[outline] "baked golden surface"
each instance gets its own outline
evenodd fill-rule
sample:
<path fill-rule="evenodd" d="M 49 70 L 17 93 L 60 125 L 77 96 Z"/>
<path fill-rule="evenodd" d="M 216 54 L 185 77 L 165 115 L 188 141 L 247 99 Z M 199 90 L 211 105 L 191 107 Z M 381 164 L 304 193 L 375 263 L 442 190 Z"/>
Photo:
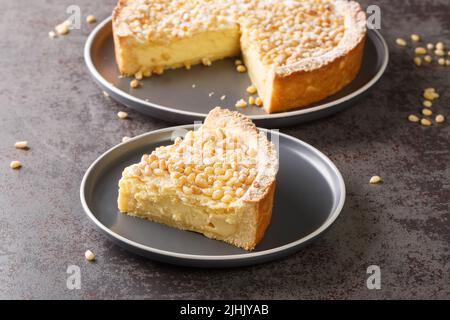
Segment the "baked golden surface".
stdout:
<path fill-rule="evenodd" d="M 118 206 L 121 212 L 162 223 L 176 228 L 198 232 L 210 238 L 221 240 L 250 251 L 261 239 L 270 221 L 275 187 L 275 178 L 278 167 L 278 160 L 273 144 L 268 141 L 264 133 L 260 133 L 251 121 L 239 113 L 219 108 L 215 108 L 210 112 L 203 125 L 196 130 L 187 132 L 184 139 L 177 138 L 174 144 L 157 148 L 150 154 L 143 155 L 141 162 L 125 168 L 119 184 Z"/>
<path fill-rule="evenodd" d="M 364 13 L 356 2 L 341 0 L 176 0 L 120 0 L 113 13 L 113 29 L 117 64 L 121 72 L 128 75 L 139 73 L 146 75 L 153 73 L 161 74 L 164 70 L 201 63 L 208 65 L 215 60 L 242 54 L 251 79 L 264 102 L 266 112 L 278 112 L 304 106 L 322 99 L 336 92 L 353 80 L 360 68 L 366 30 Z"/>

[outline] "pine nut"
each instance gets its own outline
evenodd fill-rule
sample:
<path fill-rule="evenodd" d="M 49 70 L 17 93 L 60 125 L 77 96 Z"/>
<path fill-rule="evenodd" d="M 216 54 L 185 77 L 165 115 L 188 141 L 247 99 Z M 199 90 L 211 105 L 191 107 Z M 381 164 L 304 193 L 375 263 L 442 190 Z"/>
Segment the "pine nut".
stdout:
<path fill-rule="evenodd" d="M 22 167 L 22 165 L 20 161 L 16 160 L 12 161 L 11 160 L 10 167 L 13 169 L 18 169 Z"/>
<path fill-rule="evenodd" d="M 250 85 L 252 86 L 247 87 L 246 91 L 251 94 L 255 94 L 257 91 L 256 87 L 254 85 Z"/>
<path fill-rule="evenodd" d="M 85 253 L 85 258 L 87 261 L 91 261 L 90 262 L 95 260 L 95 255 L 91 250 L 87 250 Z"/>
<path fill-rule="evenodd" d="M 369 181 L 370 184 L 377 184 L 381 182 L 381 180 L 380 176 L 374 175 L 376 176 L 372 176 Z"/>
<path fill-rule="evenodd" d="M 416 115 L 412 115 L 412 114 L 408 116 L 408 120 L 411 122 L 419 122 L 419 119 Z"/>
<path fill-rule="evenodd" d="M 443 123 L 445 121 L 445 117 L 441 114 L 437 114 L 439 115 L 436 115 L 435 119 L 436 123 Z"/>
<path fill-rule="evenodd" d="M 405 40 L 401 38 L 397 38 L 396 40 L 396 44 L 399 46 L 403 46 L 402 47 L 406 46 L 406 42 Z"/>
<path fill-rule="evenodd" d="M 137 79 L 133 79 L 130 83 L 130 87 L 132 88 L 136 88 L 139 87 L 140 84 L 138 80 Z"/>
<path fill-rule="evenodd" d="M 28 149 L 28 142 L 26 141 L 19 141 L 15 143 L 15 148 L 20 149 Z"/>
<path fill-rule="evenodd" d="M 432 102 L 428 100 L 424 100 L 422 104 L 423 104 L 423 106 L 427 108 L 431 108 L 432 106 Z"/>
<path fill-rule="evenodd" d="M 96 17 L 93 15 L 88 15 L 86 18 L 86 22 L 90 24 L 95 23 L 96 21 Z"/>
<path fill-rule="evenodd" d="M 421 41 L 420 40 L 420 36 L 417 34 L 412 34 L 411 36 L 411 40 L 415 42 Z"/>
<path fill-rule="evenodd" d="M 236 68 L 236 69 L 238 72 L 243 73 L 247 71 L 247 68 L 243 65 L 238 65 Z"/>
<path fill-rule="evenodd" d="M 128 113 L 123 111 L 119 111 L 117 114 L 118 118 L 123 119 L 127 119 L 128 117 Z"/>
<path fill-rule="evenodd" d="M 415 48 L 415 53 L 418 54 L 423 55 L 427 53 L 427 50 L 423 47 L 419 47 Z"/>
<path fill-rule="evenodd" d="M 235 107 L 241 108 L 245 108 L 247 106 L 247 102 L 245 100 L 241 99 L 240 100 L 236 102 Z"/>

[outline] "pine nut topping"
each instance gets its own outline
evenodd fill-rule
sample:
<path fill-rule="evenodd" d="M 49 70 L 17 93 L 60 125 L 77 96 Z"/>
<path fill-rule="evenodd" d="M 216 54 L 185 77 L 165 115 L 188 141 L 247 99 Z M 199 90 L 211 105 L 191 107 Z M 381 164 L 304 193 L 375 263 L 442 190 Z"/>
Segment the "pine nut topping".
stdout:
<path fill-rule="evenodd" d="M 441 65 L 445 65 L 445 59 L 443 58 L 439 58 L 438 60 L 438 64 Z"/>
<path fill-rule="evenodd" d="M 229 194 L 225 194 L 222 198 L 221 201 L 227 203 L 229 203 L 233 201 L 233 197 Z"/>
<path fill-rule="evenodd" d="M 212 199 L 215 200 L 220 200 L 223 196 L 224 195 L 222 190 L 220 189 L 215 190 L 212 194 Z"/>
<path fill-rule="evenodd" d="M 248 100 L 249 105 L 254 105 L 255 103 L 255 98 L 252 96 L 250 96 Z"/>
<path fill-rule="evenodd" d="M 432 57 L 430 55 L 426 55 L 425 57 L 424 55 L 424 60 L 429 63 L 432 62 Z"/>
<path fill-rule="evenodd" d="M 423 109 L 422 110 L 422 114 L 426 116 L 431 116 L 433 112 L 432 111 L 431 109 L 425 108 Z"/>
<path fill-rule="evenodd" d="M 427 45 L 427 49 L 430 50 L 434 49 L 434 45 L 432 43 L 428 43 Z"/>
<path fill-rule="evenodd" d="M 261 98 L 259 97 L 258 96 L 255 100 L 255 104 L 260 107 L 263 106 L 263 102 Z"/>
<path fill-rule="evenodd" d="M 235 63 L 236 66 L 241 65 L 243 64 L 242 60 L 238 59 L 236 59 L 234 63 Z"/>
<path fill-rule="evenodd" d="M 156 148 L 150 155 L 144 153 L 140 163 L 136 165 L 137 175 L 168 179 L 167 187 L 174 188 L 177 193 L 192 196 L 196 200 L 217 201 L 216 205 L 221 206 L 230 203 L 243 196 L 250 186 L 254 185 L 257 174 L 256 162 L 258 149 L 248 141 L 242 138 L 235 132 L 230 130 L 226 123 L 219 122 L 215 128 L 207 128 L 201 127 L 195 131 L 190 131 L 182 138 L 176 139 L 173 145 Z M 182 201 L 191 201 L 186 197 L 182 197 Z"/>
<path fill-rule="evenodd" d="M 427 126 L 431 126 L 431 124 L 432 124 L 430 120 L 423 118 L 422 118 L 420 122 L 422 124 L 420 125 Z"/>

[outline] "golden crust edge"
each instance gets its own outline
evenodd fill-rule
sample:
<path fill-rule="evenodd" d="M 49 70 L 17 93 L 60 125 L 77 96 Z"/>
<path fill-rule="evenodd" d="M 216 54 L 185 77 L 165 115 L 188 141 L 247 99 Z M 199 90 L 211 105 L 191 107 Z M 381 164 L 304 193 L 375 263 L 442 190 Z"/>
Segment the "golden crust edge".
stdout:
<path fill-rule="evenodd" d="M 275 74 L 272 85 L 272 94 L 268 101 L 264 101 L 264 108 L 269 113 L 280 112 L 305 107 L 313 103 L 324 99 L 336 93 L 354 80 L 360 70 L 366 37 L 363 37 L 361 40 L 353 49 L 324 65 L 320 68 L 309 71 L 300 70 L 292 73 L 286 76 Z M 343 63 L 347 67 L 342 69 L 338 67 Z M 348 75 L 345 77 L 341 76 L 344 74 Z"/>

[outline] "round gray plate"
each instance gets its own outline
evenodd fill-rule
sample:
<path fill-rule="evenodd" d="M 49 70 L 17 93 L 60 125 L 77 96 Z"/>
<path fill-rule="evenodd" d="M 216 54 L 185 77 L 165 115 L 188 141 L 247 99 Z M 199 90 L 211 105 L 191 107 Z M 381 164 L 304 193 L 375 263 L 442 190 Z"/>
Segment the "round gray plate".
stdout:
<path fill-rule="evenodd" d="M 148 115 L 177 123 L 192 123 L 196 120 L 202 120 L 214 106 L 220 106 L 234 110 L 236 101 L 247 96 L 246 89 L 251 83 L 246 73 L 235 72 L 234 59 L 226 59 L 212 63 L 212 67 L 194 66 L 191 70 L 179 69 L 166 71 L 163 76 L 154 76 L 143 80 L 140 88 L 134 89 L 130 88 L 130 78 L 121 77 L 115 62 L 111 23 L 111 18 L 108 18 L 94 29 L 87 40 L 84 53 L 85 61 L 91 74 L 100 87 L 114 99 L 131 108 Z M 385 71 L 388 61 L 388 49 L 386 43 L 378 31 L 369 30 L 361 70 L 354 81 L 338 93 L 309 107 L 292 111 L 273 114 L 267 114 L 263 109 L 254 106 L 239 110 L 250 118 L 259 126 L 270 128 L 277 128 L 324 117 L 344 109 L 352 104 L 372 87 Z M 223 95 L 227 97 L 223 100 L 219 99 Z M 208 95 L 213 92 L 212 97 Z"/>
<path fill-rule="evenodd" d="M 280 167 L 277 177 L 277 182 L 272 219 L 263 239 L 253 251 L 249 252 L 219 241 L 209 239 L 197 233 L 179 230 L 143 219 L 131 217 L 119 212 L 117 208 L 118 182 L 125 167 L 140 160 L 141 154 L 150 152 L 158 146 L 171 144 L 171 135 L 175 130 L 186 129 L 191 130 L 194 126 L 188 125 L 159 130 L 138 136 L 109 150 L 97 159 L 86 172 L 81 184 L 80 195 L 83 208 L 96 225 L 116 242 L 127 249 L 149 258 L 173 264 L 204 267 L 228 267 L 255 264 L 279 258 L 298 250 L 301 246 L 315 238 L 331 226 L 338 216 L 345 202 L 345 186 L 341 174 L 331 161 L 319 151 L 306 143 L 282 133 L 273 132 L 268 136 L 279 140 L 279 153 Z"/>

